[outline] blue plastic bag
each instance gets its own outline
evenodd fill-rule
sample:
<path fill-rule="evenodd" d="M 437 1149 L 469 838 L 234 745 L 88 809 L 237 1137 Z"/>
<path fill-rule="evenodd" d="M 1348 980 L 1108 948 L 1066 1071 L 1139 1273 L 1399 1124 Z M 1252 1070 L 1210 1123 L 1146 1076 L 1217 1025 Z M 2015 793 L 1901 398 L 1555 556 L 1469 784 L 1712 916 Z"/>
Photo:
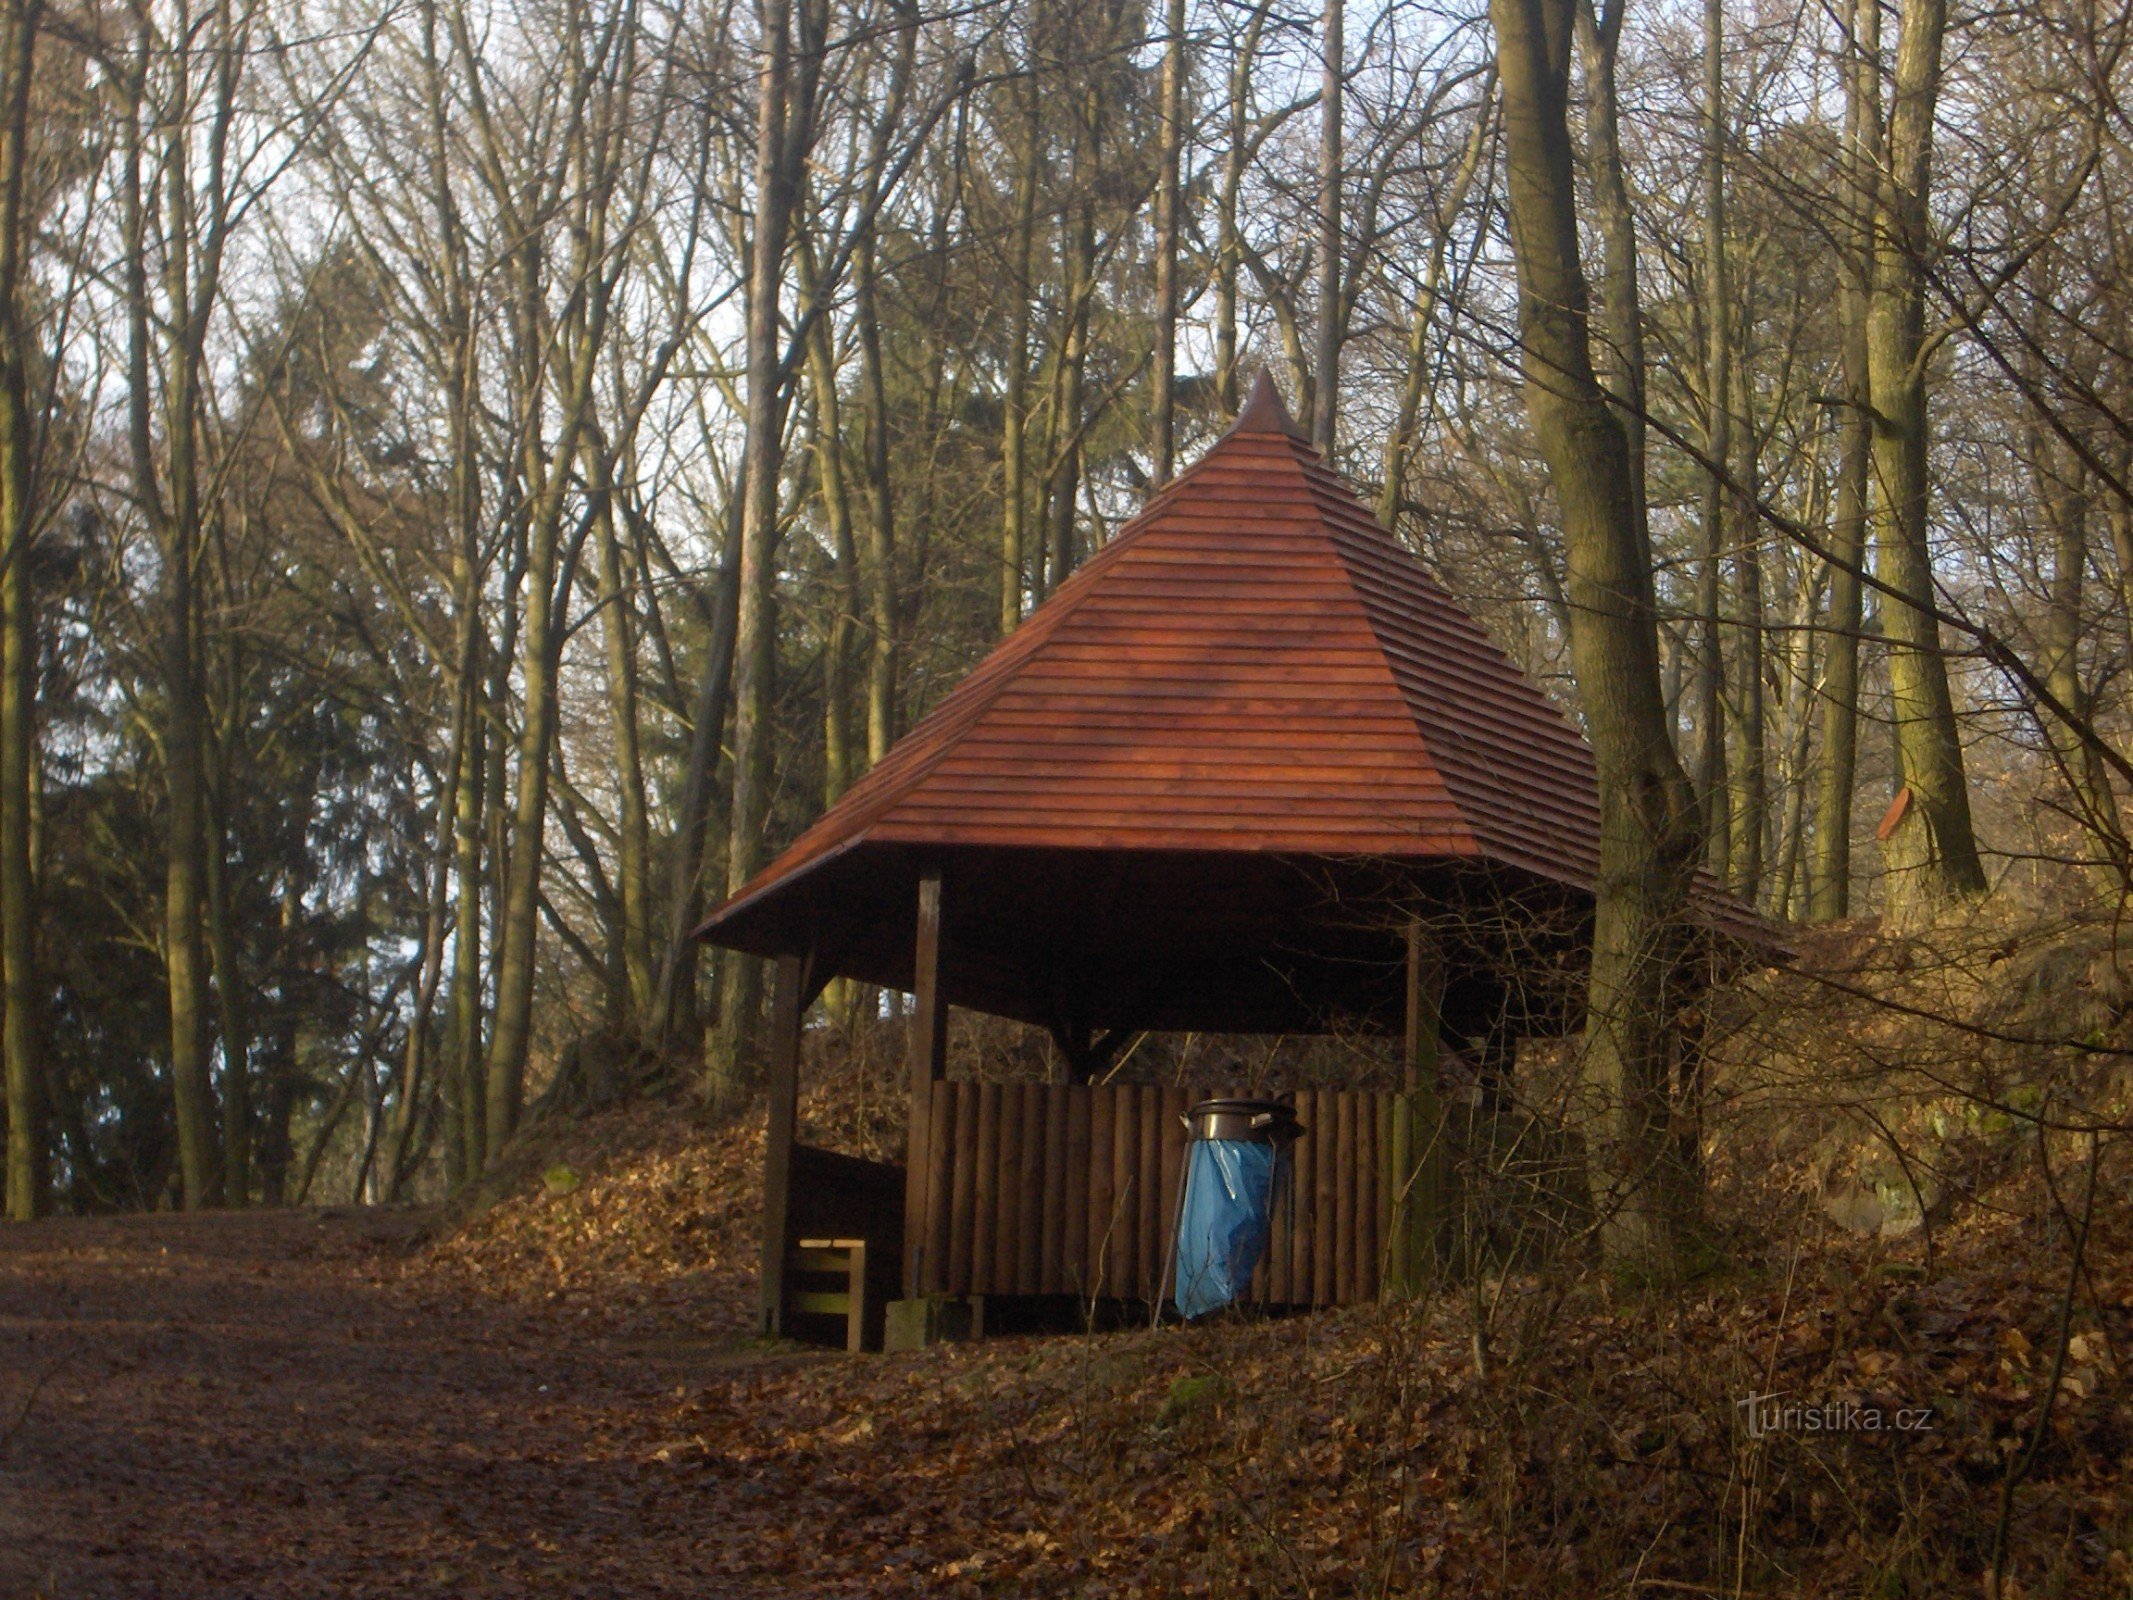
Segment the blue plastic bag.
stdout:
<path fill-rule="evenodd" d="M 1272 1144 L 1230 1140 L 1196 1140 L 1190 1144 L 1186 1191 L 1180 1219 L 1174 1296 L 1181 1316 L 1191 1319 L 1233 1303 L 1245 1290 L 1268 1241 L 1277 1149 Z"/>

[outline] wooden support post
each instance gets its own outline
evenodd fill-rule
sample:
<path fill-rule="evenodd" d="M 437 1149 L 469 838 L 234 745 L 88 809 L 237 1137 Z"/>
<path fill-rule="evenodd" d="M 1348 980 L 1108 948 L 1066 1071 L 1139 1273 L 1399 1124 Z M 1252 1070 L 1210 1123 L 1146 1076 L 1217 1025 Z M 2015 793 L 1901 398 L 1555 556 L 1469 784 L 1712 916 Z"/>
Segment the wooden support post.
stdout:
<path fill-rule="evenodd" d="M 932 1237 L 929 1223 L 927 1174 L 932 1161 L 927 1095 L 920 1086 L 941 1083 L 946 1073 L 947 1009 L 941 979 L 941 874 L 930 870 L 919 881 L 914 945 L 913 1004 L 908 1023 L 907 1066 L 912 1118 L 907 1143 L 904 1284 L 905 1297 L 919 1297 L 928 1274 L 925 1256 Z"/>
<path fill-rule="evenodd" d="M 780 956 L 775 963 L 775 982 L 769 1058 L 768 1123 L 764 1170 L 763 1236 L 759 1281 L 759 1332 L 773 1337 L 782 1333 L 792 1154 L 796 1121 L 798 1064 L 802 1017 L 808 997 L 803 993 L 809 963 L 798 956 Z"/>
<path fill-rule="evenodd" d="M 1383 1290 L 1390 1297 L 1413 1295 L 1440 1267 L 1438 1238 L 1443 1222 L 1443 1125 L 1439 1081 L 1443 973 L 1438 948 L 1418 917 L 1407 926 L 1404 1064 L 1405 1092 L 1396 1103 L 1391 1127 L 1395 1198 Z"/>
<path fill-rule="evenodd" d="M 945 1078 L 948 1035 L 948 1008 L 941 978 L 942 926 L 942 877 L 937 870 L 924 875 L 919 882 L 914 964 L 914 1006 L 910 1028 L 910 1068 L 914 1078 L 922 1068 L 931 1081 Z"/>

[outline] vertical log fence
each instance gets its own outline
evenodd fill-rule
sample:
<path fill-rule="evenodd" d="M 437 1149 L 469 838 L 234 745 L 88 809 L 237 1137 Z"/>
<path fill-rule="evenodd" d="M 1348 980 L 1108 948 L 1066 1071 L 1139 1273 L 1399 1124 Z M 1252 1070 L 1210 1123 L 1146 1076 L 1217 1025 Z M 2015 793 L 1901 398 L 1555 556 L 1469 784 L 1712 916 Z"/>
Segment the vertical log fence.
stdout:
<path fill-rule="evenodd" d="M 1161 1086 L 967 1082 L 943 1079 L 917 1082 L 912 1095 L 908 1164 L 924 1209 L 906 1220 L 905 1282 L 920 1295 L 1059 1296 L 1152 1302 L 1166 1296 L 1187 1136 L 1182 1118 L 1197 1094 Z M 1441 1208 L 1430 1178 L 1437 1135 L 1433 1106 L 1405 1093 L 1370 1090 L 1308 1090 L 1292 1096 L 1305 1132 L 1293 1147 L 1289 1181 L 1276 1199 L 1270 1245 L 1252 1281 L 1250 1300 L 1267 1305 L 1313 1307 L 1365 1302 L 1414 1284 L 1434 1267 Z"/>

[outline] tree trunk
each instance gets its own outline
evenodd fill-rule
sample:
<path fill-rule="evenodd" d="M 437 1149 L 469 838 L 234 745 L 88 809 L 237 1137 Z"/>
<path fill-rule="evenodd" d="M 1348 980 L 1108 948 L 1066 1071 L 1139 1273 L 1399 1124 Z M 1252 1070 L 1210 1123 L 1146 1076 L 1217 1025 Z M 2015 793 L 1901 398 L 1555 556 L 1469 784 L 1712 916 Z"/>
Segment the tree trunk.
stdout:
<path fill-rule="evenodd" d="M 757 126 L 757 196 L 748 290 L 744 504 L 736 641 L 732 803 L 729 821 L 727 891 L 735 892 L 752 876 L 761 859 L 770 763 L 772 679 L 775 665 L 776 553 L 783 413 L 779 305 L 784 256 L 799 173 L 794 146 L 804 152 L 804 111 L 791 103 L 792 11 L 790 0 L 764 0 Z M 745 1097 L 753 1078 L 753 1024 L 760 993 L 759 961 L 737 954 L 726 959 L 717 1040 L 706 1065 L 706 1095 L 715 1108 L 731 1108 Z"/>
<path fill-rule="evenodd" d="M 728 509 L 720 571 L 712 608 L 712 624 L 702 674 L 691 711 L 691 737 L 682 778 L 682 795 L 670 857 L 667 929 L 650 1037 L 669 1044 L 694 1025 L 696 976 L 693 931 L 701 904 L 712 790 L 731 693 L 737 627 L 742 497 L 737 494 Z"/>
<path fill-rule="evenodd" d="M 453 1187 L 478 1177 L 486 1166 L 486 1095 L 481 1071 L 483 994 L 481 909 L 484 891 L 482 847 L 487 730 L 477 658 L 463 655 L 461 695 L 469 700 L 469 736 L 460 753 L 460 777 L 455 800 L 452 870 L 455 891 L 451 987 L 448 1001 L 446 1046 L 457 1110 L 458 1154 Z"/>
<path fill-rule="evenodd" d="M 1620 136 L 1615 70 L 1625 0 L 1608 0 L 1603 13 L 1594 13 L 1595 0 L 1580 0 L 1575 25 L 1587 96 L 1587 164 L 1603 249 L 1601 320 L 1605 357 L 1600 366 L 1624 432 L 1640 520 L 1646 517 L 1646 368 L 1634 209 L 1626 180 Z"/>
<path fill-rule="evenodd" d="M 1732 877 L 1733 787 L 1728 774 L 1722 606 L 1728 496 L 1724 476 L 1731 466 L 1732 405 L 1731 286 L 1726 234 L 1723 85 L 1723 12 L 1720 0 L 1706 0 L 1703 71 L 1702 152 L 1704 195 L 1703 230 L 1703 370 L 1705 403 L 1704 470 L 1697 623 L 1700 634 L 1694 681 L 1694 722 L 1698 739 L 1695 779 L 1713 870 L 1724 880 Z"/>
<path fill-rule="evenodd" d="M 1071 201 L 1062 220 L 1065 263 L 1066 326 L 1056 361 L 1052 422 L 1054 457 L 1048 484 L 1049 563 L 1045 577 L 1046 590 L 1055 590 L 1073 571 L 1079 556 L 1075 535 L 1083 458 L 1085 384 L 1090 308 L 1093 292 L 1095 220 L 1093 202 L 1083 194 Z M 1088 173 L 1076 172 L 1077 189 L 1089 183 Z"/>
<path fill-rule="evenodd" d="M 1241 388 L 1238 370 L 1239 342 L 1239 282 L 1244 250 L 1239 213 L 1243 186 L 1251 158 L 1250 103 L 1253 65 L 1271 8 L 1271 0 L 1257 0 L 1231 63 L 1227 92 L 1228 133 L 1217 205 L 1218 239 L 1214 266 L 1216 387 L 1219 401 L 1226 415 L 1235 416 L 1241 407 Z"/>
<path fill-rule="evenodd" d="M 1764 884 L 1767 851 L 1768 787 L 1765 639 L 1762 555 L 1757 505 L 1759 469 L 1751 390 L 1743 382 L 1735 477 L 1742 490 L 1734 496 L 1733 557 L 1736 616 L 1734 754 L 1730 772 L 1729 822 L 1733 836 L 1729 854 L 1729 887 L 1751 906 L 1757 902 Z M 1744 370 L 1748 367 L 1745 340 L 1737 355 Z"/>
<path fill-rule="evenodd" d="M 593 484 L 596 555 L 600 568 L 600 601 L 619 815 L 616 870 L 621 926 L 621 954 L 627 1001 L 624 1033 L 641 1031 L 654 1008 L 655 969 L 652 949 L 649 815 L 641 749 L 638 663 L 632 599 L 625 581 L 614 506 L 614 471 L 605 441 L 594 438 L 585 453 Z"/>
<path fill-rule="evenodd" d="M 1164 51 L 1160 86 L 1161 118 L 1155 252 L 1157 319 L 1153 377 L 1154 427 L 1153 433 L 1154 481 L 1157 486 L 1167 483 L 1174 470 L 1177 334 L 1180 301 L 1178 277 L 1180 243 L 1181 171 L 1184 134 L 1185 0 L 1166 0 Z"/>
<path fill-rule="evenodd" d="M 1331 462 L 1335 445 L 1339 386 L 1339 367 L 1343 337 L 1342 276 L 1343 254 L 1341 203 L 1343 175 L 1344 0 L 1323 0 L 1318 209 L 1318 309 L 1310 430 L 1314 446 Z"/>
<path fill-rule="evenodd" d="M 30 222 L 25 186 L 30 128 L 30 93 L 41 7 L 35 0 L 11 0 L 0 23 L 0 211 L 0 1057 L 4 1057 L 7 1132 L 5 1214 L 10 1220 L 28 1221 L 46 1210 L 49 1186 L 45 1072 L 39 1027 L 42 999 L 36 959 L 38 912 L 34 865 L 35 723 L 37 640 L 30 576 L 37 428 L 30 405 L 30 335 L 25 323 L 25 254 Z"/>
<path fill-rule="evenodd" d="M 860 342 L 866 477 L 868 666 L 867 673 L 867 765 L 880 761 L 896 738 L 896 547 L 886 372 L 881 345 L 878 303 L 878 217 L 896 124 L 907 93 L 917 48 L 918 14 L 912 0 L 896 0 L 899 33 L 898 54 L 885 112 L 873 125 L 861 198 L 864 221 L 853 251 L 854 315 Z"/>
<path fill-rule="evenodd" d="M 1973 832 L 1964 761 L 1939 631 L 1930 551 L 1925 290 L 1931 227 L 1928 204 L 1933 129 L 1947 0 L 1903 0 L 1887 136 L 1876 205 L 1874 277 L 1868 293 L 1867 338 L 1873 457 L 1869 519 L 1888 658 L 1899 786 L 1909 794 L 1906 808 L 1883 842 L 1886 911 L 1897 926 L 1927 920 L 1951 903 L 1987 887 Z"/>
<path fill-rule="evenodd" d="M 1019 625 L 1029 552 L 1027 521 L 1029 491 L 1027 459 L 1029 352 L 1035 291 L 1032 276 L 1042 144 L 1036 53 L 1033 49 L 1024 71 L 1023 142 L 1020 150 L 1012 254 L 1014 297 L 1002 419 L 1002 526 L 999 631 L 1003 638 Z"/>
<path fill-rule="evenodd" d="M 1393 427 L 1385 440 L 1378 518 L 1387 531 L 1394 531 L 1403 502 L 1408 456 L 1424 413 L 1424 395 L 1430 396 L 1429 415 L 1434 416 L 1435 388 L 1428 364 L 1429 344 L 1441 295 L 1452 227 L 1478 173 L 1493 118 L 1495 74 L 1492 68 L 1485 79 L 1474 126 L 1449 192 L 1434 217 L 1431 246 L 1409 328 L 1405 379 Z"/>
<path fill-rule="evenodd" d="M 208 795 L 212 806 L 204 863 L 208 938 L 224 1066 L 222 1107 L 223 1149 L 222 1197 L 225 1205 L 237 1209 L 248 1207 L 252 1180 L 253 1127 L 250 1008 L 237 954 L 237 941 L 229 895 L 227 856 L 227 800 L 229 774 L 218 771 L 218 781 Z"/>
<path fill-rule="evenodd" d="M 853 739 L 850 672 L 857 631 L 857 552 L 843 450 L 841 401 L 837 381 L 837 367 L 829 318 L 817 316 L 808 333 L 806 362 L 813 400 L 809 416 L 809 433 L 832 560 L 829 594 L 831 614 L 823 641 L 824 805 L 834 805 L 860 771 Z M 803 242 L 798 252 L 804 293 L 811 302 L 821 290 L 812 242 Z"/>
<path fill-rule="evenodd" d="M 1504 110 L 1512 239 L 1518 274 L 1526 404 L 1555 489 L 1564 531 L 1570 599 L 1572 661 L 1597 765 L 1602 818 L 1585 1052 L 1586 1078 L 1605 1117 L 1593 1147 L 1604 1188 L 1604 1239 L 1611 1257 L 1635 1270 L 1666 1278 L 1685 1265 L 1699 1206 L 1695 1176 L 1678 1132 L 1689 1108 L 1674 1105 L 1688 889 L 1699 845 L 1695 795 L 1671 745 L 1661 687 L 1649 547 L 1637 510 L 1626 438 L 1592 367 L 1567 114 L 1573 0 L 1492 0 Z"/>
<path fill-rule="evenodd" d="M 523 722 L 517 742 L 517 768 L 504 877 L 494 1020 L 486 1068 L 485 1156 L 492 1163 L 516 1131 L 523 1104 L 532 1022 L 532 1000 L 550 763 L 557 708 L 555 642 L 561 638 L 552 616 L 559 554 L 561 501 L 555 501 L 554 514 L 539 514 L 529 536 L 522 666 L 524 693 Z"/>
<path fill-rule="evenodd" d="M 2090 718 L 2093 707 L 2081 668 L 2084 580 L 2088 557 L 2089 498 L 2084 465 L 2032 424 L 2028 451 L 2038 496 L 2054 546 L 2043 635 L 2045 684 L 2051 695 L 2076 718 Z M 2123 827 L 2107 771 L 2092 746 L 2054 716 L 2044 720 L 2090 860 L 2089 875 L 2106 896 L 2126 888 L 2127 849 Z"/>
<path fill-rule="evenodd" d="M 1815 833 L 1810 868 L 1809 916 L 1822 922 L 1850 915 L 1851 823 L 1856 771 L 1860 643 L 1864 617 L 1862 572 L 1866 557 L 1866 512 L 1871 465 L 1866 310 L 1872 267 L 1871 226 L 1881 127 L 1879 92 L 1880 25 L 1878 4 L 1849 0 L 1846 21 L 1847 40 L 1843 232 L 1838 253 L 1843 389 L 1838 417 L 1839 465 L 1830 538 L 1828 646 L 1820 718 L 1821 761 L 1815 807 Z"/>

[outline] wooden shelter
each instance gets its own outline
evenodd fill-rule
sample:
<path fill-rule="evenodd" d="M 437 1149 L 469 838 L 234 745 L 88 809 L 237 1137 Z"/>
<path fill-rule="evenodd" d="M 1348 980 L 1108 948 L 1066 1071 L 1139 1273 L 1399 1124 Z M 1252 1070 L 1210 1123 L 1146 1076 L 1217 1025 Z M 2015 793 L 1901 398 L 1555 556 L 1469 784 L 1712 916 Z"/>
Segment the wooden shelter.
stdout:
<path fill-rule="evenodd" d="M 901 1263 L 902 1293 L 1161 1297 L 1160 1256 L 1178 1179 L 1177 1118 L 1161 1090 L 1088 1086 L 1124 1040 L 1140 1031 L 1321 1032 L 1354 1027 L 1404 1035 L 1411 1097 L 1335 1096 L 1308 1108 L 1296 1175 L 1311 1238 L 1278 1239 L 1262 1290 L 1286 1304 L 1321 1304 L 1373 1294 L 1407 1251 L 1418 1158 L 1412 1114 L 1432 1115 L 1440 1032 L 1485 1060 L 1518 1034 L 1560 1034 L 1575 1026 L 1600 827 L 1592 755 L 1572 725 L 1317 456 L 1263 375 L 1230 433 L 1158 495 L 787 850 L 713 913 L 699 932 L 712 943 L 776 959 L 763 1287 L 767 1330 L 841 1303 L 787 1281 L 840 1260 L 801 1243 L 862 1233 L 877 1300 Z M 799 1028 L 808 1002 L 835 975 L 911 992 L 912 1132 L 906 1169 L 873 1169 L 792 1143 Z M 1078 1081 L 1050 1086 L 943 1083 L 949 1007 L 989 1011 L 1050 1029 Z M 1704 918 L 1719 935 L 1754 936 L 1753 914 L 1710 893 Z"/>

